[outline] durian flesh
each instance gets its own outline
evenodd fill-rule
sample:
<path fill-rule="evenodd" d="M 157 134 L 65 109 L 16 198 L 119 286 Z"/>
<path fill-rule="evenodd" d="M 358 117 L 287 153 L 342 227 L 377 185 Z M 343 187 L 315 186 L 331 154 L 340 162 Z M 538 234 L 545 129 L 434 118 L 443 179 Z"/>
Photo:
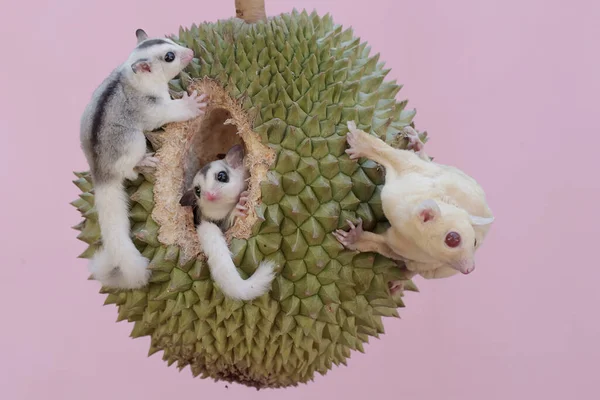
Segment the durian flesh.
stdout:
<path fill-rule="evenodd" d="M 398 146 L 406 145 L 395 136 L 404 126 L 411 125 L 415 112 L 405 108 L 408 102 L 394 100 L 401 86 L 384 78 L 388 72 L 377 56 L 370 56 L 370 48 L 350 31 L 334 24 L 330 16 L 295 12 L 271 18 L 267 23 L 248 24 L 236 19 L 202 24 L 181 30 L 175 40 L 194 50 L 197 58 L 172 85 L 173 92 L 181 92 L 201 77 L 217 84 L 251 117 L 253 131 L 264 145 L 271 148 L 276 156 L 260 186 L 255 221 L 247 238 L 232 238 L 231 247 L 234 261 L 243 277 L 249 277 L 262 259 L 275 259 L 280 267 L 271 292 L 249 303 L 226 299 L 211 279 L 203 257 L 184 257 L 181 247 L 159 241 L 159 225 L 152 217 L 155 200 L 154 174 L 144 172 L 135 182 L 126 182 L 131 199 L 132 234 L 137 247 L 150 259 L 153 272 L 150 285 L 141 290 L 121 291 L 103 288 L 107 303 L 118 307 L 118 319 L 133 322 L 132 337 L 151 336 L 150 354 L 163 350 L 163 359 L 182 368 L 189 365 L 194 376 L 240 383 L 258 388 L 291 386 L 313 380 L 315 373 L 326 374 L 334 365 L 345 364 L 353 350 L 363 351 L 363 344 L 384 332 L 382 317 L 398 317 L 397 308 L 405 306 L 400 298 L 391 298 L 387 282 L 406 278 L 398 263 L 373 253 L 356 253 L 344 249 L 331 234 L 336 228 L 348 229 L 347 220 L 363 219 L 365 229 L 379 231 L 387 227 L 380 196 L 385 172 L 371 161 L 352 162 L 345 153 L 347 121 L 354 120 L 360 128 Z M 82 213 L 83 221 L 74 227 L 88 247 L 80 257 L 89 259 L 102 242 L 94 206 L 93 186 L 89 172 L 81 172 L 75 181 L 82 194 L 72 204 Z M 407 279 L 404 289 L 416 291 L 414 284 Z M 150 140 L 157 151 L 161 141 Z"/>

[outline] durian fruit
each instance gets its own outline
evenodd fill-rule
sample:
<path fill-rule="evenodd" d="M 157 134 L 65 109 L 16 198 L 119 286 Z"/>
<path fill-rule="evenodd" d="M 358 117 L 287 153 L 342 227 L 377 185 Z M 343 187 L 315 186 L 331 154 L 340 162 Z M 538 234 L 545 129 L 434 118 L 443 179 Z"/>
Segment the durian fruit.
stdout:
<path fill-rule="evenodd" d="M 194 376 L 244 384 L 257 388 L 293 386 L 313 380 L 315 373 L 325 374 L 335 365 L 346 364 L 353 350 L 363 351 L 363 344 L 385 332 L 381 317 L 398 317 L 397 307 L 404 307 L 401 297 L 391 298 L 387 282 L 406 279 L 405 290 L 418 291 L 413 282 L 407 279 L 403 265 L 377 254 L 348 252 L 331 234 L 336 228 L 348 229 L 347 220 L 363 219 L 365 229 L 379 231 L 387 227 L 380 196 L 385 172 L 372 161 L 353 162 L 345 154 L 348 121 L 402 149 L 407 144 L 397 133 L 411 123 L 416 111 L 407 109 L 407 102 L 394 100 L 402 86 L 385 78 L 389 70 L 351 30 L 334 24 L 330 15 L 294 11 L 252 24 L 236 19 L 194 25 L 189 29 L 182 29 L 174 40 L 193 49 L 197 57 L 172 84 L 173 95 L 178 96 L 185 90 L 197 89 L 210 95 L 210 106 L 204 118 L 166 126 L 160 132 L 147 132 L 150 148 L 161 161 L 156 170 L 143 171 L 135 182 L 127 182 L 131 203 L 132 234 L 137 248 L 151 260 L 152 278 L 148 287 L 138 290 L 120 291 L 102 287 L 107 303 L 118 307 L 118 319 L 133 322 L 132 337 L 151 336 L 150 354 L 163 350 L 163 359 L 181 369 L 189 365 Z M 239 141 L 245 144 L 252 175 L 250 182 L 252 209 L 247 220 L 239 222 L 227 233 L 236 266 L 244 278 L 250 276 L 262 259 L 271 259 L 280 265 L 270 293 L 249 302 L 228 300 L 214 284 L 194 234 L 191 211 L 179 206 L 178 199 L 200 163 L 212 160 Z M 82 192 L 72 204 L 82 213 L 83 221 L 74 228 L 80 231 L 78 238 L 89 245 L 80 257 L 89 259 L 101 243 L 90 173 L 81 171 L 74 182 Z"/>

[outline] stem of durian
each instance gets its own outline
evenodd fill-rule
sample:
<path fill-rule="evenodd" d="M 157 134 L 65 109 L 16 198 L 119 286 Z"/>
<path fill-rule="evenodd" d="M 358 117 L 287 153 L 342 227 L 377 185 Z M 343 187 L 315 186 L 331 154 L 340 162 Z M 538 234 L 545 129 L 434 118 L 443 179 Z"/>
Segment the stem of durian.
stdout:
<path fill-rule="evenodd" d="M 261 20 L 265 21 L 267 20 L 265 8 L 265 0 L 235 0 L 236 17 L 243 19 L 247 23 L 253 23 L 257 22 Z"/>

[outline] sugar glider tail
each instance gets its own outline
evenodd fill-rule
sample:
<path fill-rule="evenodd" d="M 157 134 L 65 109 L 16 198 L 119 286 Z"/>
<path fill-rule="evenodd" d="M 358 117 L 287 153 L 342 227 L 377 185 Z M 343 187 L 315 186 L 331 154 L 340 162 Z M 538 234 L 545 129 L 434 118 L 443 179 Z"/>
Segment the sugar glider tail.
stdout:
<path fill-rule="evenodd" d="M 102 248 L 95 253 L 89 265 L 89 269 L 94 279 L 100 281 L 103 286 L 121 289 L 132 289 L 144 287 L 148 282 L 151 272 L 147 267 L 149 261 L 141 255 L 135 246 L 130 236 L 129 207 L 127 196 L 121 181 L 115 179 L 95 186 L 95 202 L 102 239 Z"/>
<path fill-rule="evenodd" d="M 251 300 L 261 296 L 269 291 L 274 277 L 274 263 L 270 261 L 263 261 L 251 277 L 245 280 L 238 273 L 232 259 L 230 251 L 224 236 L 220 228 L 211 222 L 203 221 L 197 227 L 197 234 L 203 251 L 206 255 L 212 278 L 227 297 L 238 300 Z"/>

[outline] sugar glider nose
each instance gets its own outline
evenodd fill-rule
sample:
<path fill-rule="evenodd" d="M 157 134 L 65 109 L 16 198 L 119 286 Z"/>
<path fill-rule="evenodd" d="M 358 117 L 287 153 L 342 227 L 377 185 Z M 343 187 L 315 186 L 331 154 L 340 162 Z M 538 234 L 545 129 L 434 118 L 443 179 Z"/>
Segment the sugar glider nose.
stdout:
<path fill-rule="evenodd" d="M 467 275 L 474 271 L 475 267 L 475 266 L 474 262 L 471 266 L 467 266 L 461 269 L 461 272 L 466 275 Z"/>
<path fill-rule="evenodd" d="M 212 192 L 205 192 L 205 196 L 208 201 L 213 201 L 217 199 L 217 194 Z"/>
<path fill-rule="evenodd" d="M 189 49 L 187 49 L 183 54 L 181 58 L 184 63 L 187 63 L 191 61 L 194 55 L 194 54 L 193 50 Z"/>
<path fill-rule="evenodd" d="M 463 260 L 461 261 L 456 263 L 450 266 L 454 269 L 460 272 L 465 275 L 467 275 L 473 272 L 475 268 L 475 264 L 474 261 L 467 261 Z"/>

